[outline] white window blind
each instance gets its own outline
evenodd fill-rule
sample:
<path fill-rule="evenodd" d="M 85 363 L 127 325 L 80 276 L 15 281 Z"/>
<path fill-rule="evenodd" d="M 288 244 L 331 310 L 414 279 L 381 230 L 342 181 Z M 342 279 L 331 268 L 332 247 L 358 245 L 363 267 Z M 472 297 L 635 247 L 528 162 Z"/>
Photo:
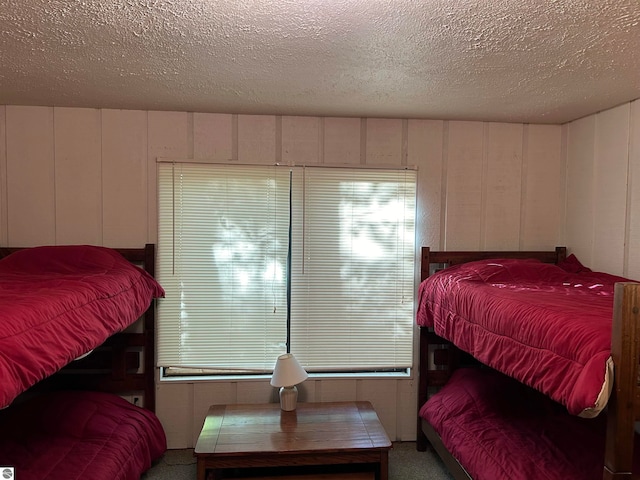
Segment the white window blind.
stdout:
<path fill-rule="evenodd" d="M 286 330 L 286 265 L 288 245 L 289 210 L 289 173 L 284 169 L 219 165 L 159 164 L 159 209 L 158 278 L 167 295 L 158 304 L 158 361 L 160 366 L 266 371 L 273 367 L 274 359 L 284 349 Z"/>
<path fill-rule="evenodd" d="M 291 205 L 291 283 L 290 350 L 308 371 L 363 371 L 410 368 L 412 349 L 415 212 L 415 171 L 351 168 L 159 164 L 159 220 L 158 277 L 168 295 L 159 302 L 158 357 L 159 366 L 214 369 L 220 371 L 271 371 L 277 356 L 287 350 L 287 260 L 289 244 L 289 217 Z"/>
<path fill-rule="evenodd" d="M 307 370 L 374 370 L 411 367 L 412 346 L 414 263 L 415 171 L 353 168 L 306 168 L 294 171 L 294 204 L 291 311 L 291 337 L 292 351 Z"/>

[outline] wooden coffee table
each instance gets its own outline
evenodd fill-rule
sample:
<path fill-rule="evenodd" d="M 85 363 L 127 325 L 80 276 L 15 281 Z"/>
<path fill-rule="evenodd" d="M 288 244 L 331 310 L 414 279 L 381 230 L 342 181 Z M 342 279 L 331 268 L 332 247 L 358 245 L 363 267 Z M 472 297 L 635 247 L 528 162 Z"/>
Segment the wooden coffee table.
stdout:
<path fill-rule="evenodd" d="M 333 403 L 299 403 L 295 411 L 287 412 L 281 410 L 279 404 L 237 405 L 213 405 L 209 410 L 195 448 L 198 480 L 215 480 L 222 477 L 224 469 L 271 467 L 323 466 L 353 464 L 373 465 L 377 480 L 388 480 L 388 453 L 392 445 L 373 408 L 369 402 L 337 402 Z"/>

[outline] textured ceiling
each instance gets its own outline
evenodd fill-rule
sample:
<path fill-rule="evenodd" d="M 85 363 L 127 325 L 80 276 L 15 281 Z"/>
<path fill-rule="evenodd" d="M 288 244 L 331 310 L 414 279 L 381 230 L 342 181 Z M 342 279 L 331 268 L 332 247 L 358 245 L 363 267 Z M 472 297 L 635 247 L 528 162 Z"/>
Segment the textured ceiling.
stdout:
<path fill-rule="evenodd" d="M 449 119 L 544 123 L 563 123 L 640 97 L 640 0 L 605 0 L 211 0 L 1 0 L 0 5 L 0 104 L 68 106 L 231 113 Z"/>

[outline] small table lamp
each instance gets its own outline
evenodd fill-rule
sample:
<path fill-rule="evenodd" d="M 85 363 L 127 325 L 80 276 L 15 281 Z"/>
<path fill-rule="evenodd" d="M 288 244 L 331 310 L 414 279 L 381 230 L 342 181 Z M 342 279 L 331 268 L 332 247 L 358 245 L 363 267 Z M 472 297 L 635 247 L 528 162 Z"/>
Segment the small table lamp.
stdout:
<path fill-rule="evenodd" d="M 281 387 L 279 393 L 281 409 L 285 411 L 291 411 L 295 410 L 297 401 L 298 393 L 296 385 L 308 378 L 308 374 L 292 354 L 288 353 L 279 356 L 276 362 L 270 384 L 275 387 Z"/>

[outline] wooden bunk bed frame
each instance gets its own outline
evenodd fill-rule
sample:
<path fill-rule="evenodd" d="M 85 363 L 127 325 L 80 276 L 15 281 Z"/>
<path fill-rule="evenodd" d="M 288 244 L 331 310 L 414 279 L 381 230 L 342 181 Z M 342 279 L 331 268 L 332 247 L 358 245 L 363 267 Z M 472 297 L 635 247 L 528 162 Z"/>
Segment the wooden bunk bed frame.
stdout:
<path fill-rule="evenodd" d="M 640 283 L 625 282 L 616 284 L 614 301 L 611 354 L 614 362 L 614 385 L 607 407 L 607 423 L 605 457 L 602 480 L 639 479 L 640 475 L 632 473 L 634 446 L 635 422 L 640 420 L 640 389 L 638 382 L 640 355 Z M 427 400 L 433 389 L 444 385 L 454 369 L 470 358 L 461 352 L 449 342 L 435 335 L 432 328 L 420 327 L 418 411 Z M 553 251 L 492 251 L 476 252 L 468 251 L 434 252 L 428 247 L 423 247 L 421 253 L 421 281 L 434 272 L 447 266 L 478 260 L 496 258 L 509 258 L 518 259 L 533 258 L 548 263 L 558 263 L 566 258 L 566 247 L 558 247 Z M 449 453 L 436 431 L 418 415 L 417 432 L 417 450 L 424 451 L 430 443 L 456 480 L 473 480 L 460 463 Z"/>
<path fill-rule="evenodd" d="M 43 380 L 22 394 L 26 396 L 52 390 L 89 390 L 107 392 L 123 396 L 131 396 L 138 395 L 142 397 L 145 409 L 155 412 L 155 301 L 152 301 L 142 318 L 131 327 L 141 325 L 141 329 L 130 328 L 109 338 L 105 343 L 84 357 L 71 363 L 52 376 Z M 155 244 L 147 244 L 142 248 L 113 248 L 126 259 L 147 271 L 151 276 L 155 276 Z M 4 257 L 26 247 L 0 247 L 0 258 Z"/>

